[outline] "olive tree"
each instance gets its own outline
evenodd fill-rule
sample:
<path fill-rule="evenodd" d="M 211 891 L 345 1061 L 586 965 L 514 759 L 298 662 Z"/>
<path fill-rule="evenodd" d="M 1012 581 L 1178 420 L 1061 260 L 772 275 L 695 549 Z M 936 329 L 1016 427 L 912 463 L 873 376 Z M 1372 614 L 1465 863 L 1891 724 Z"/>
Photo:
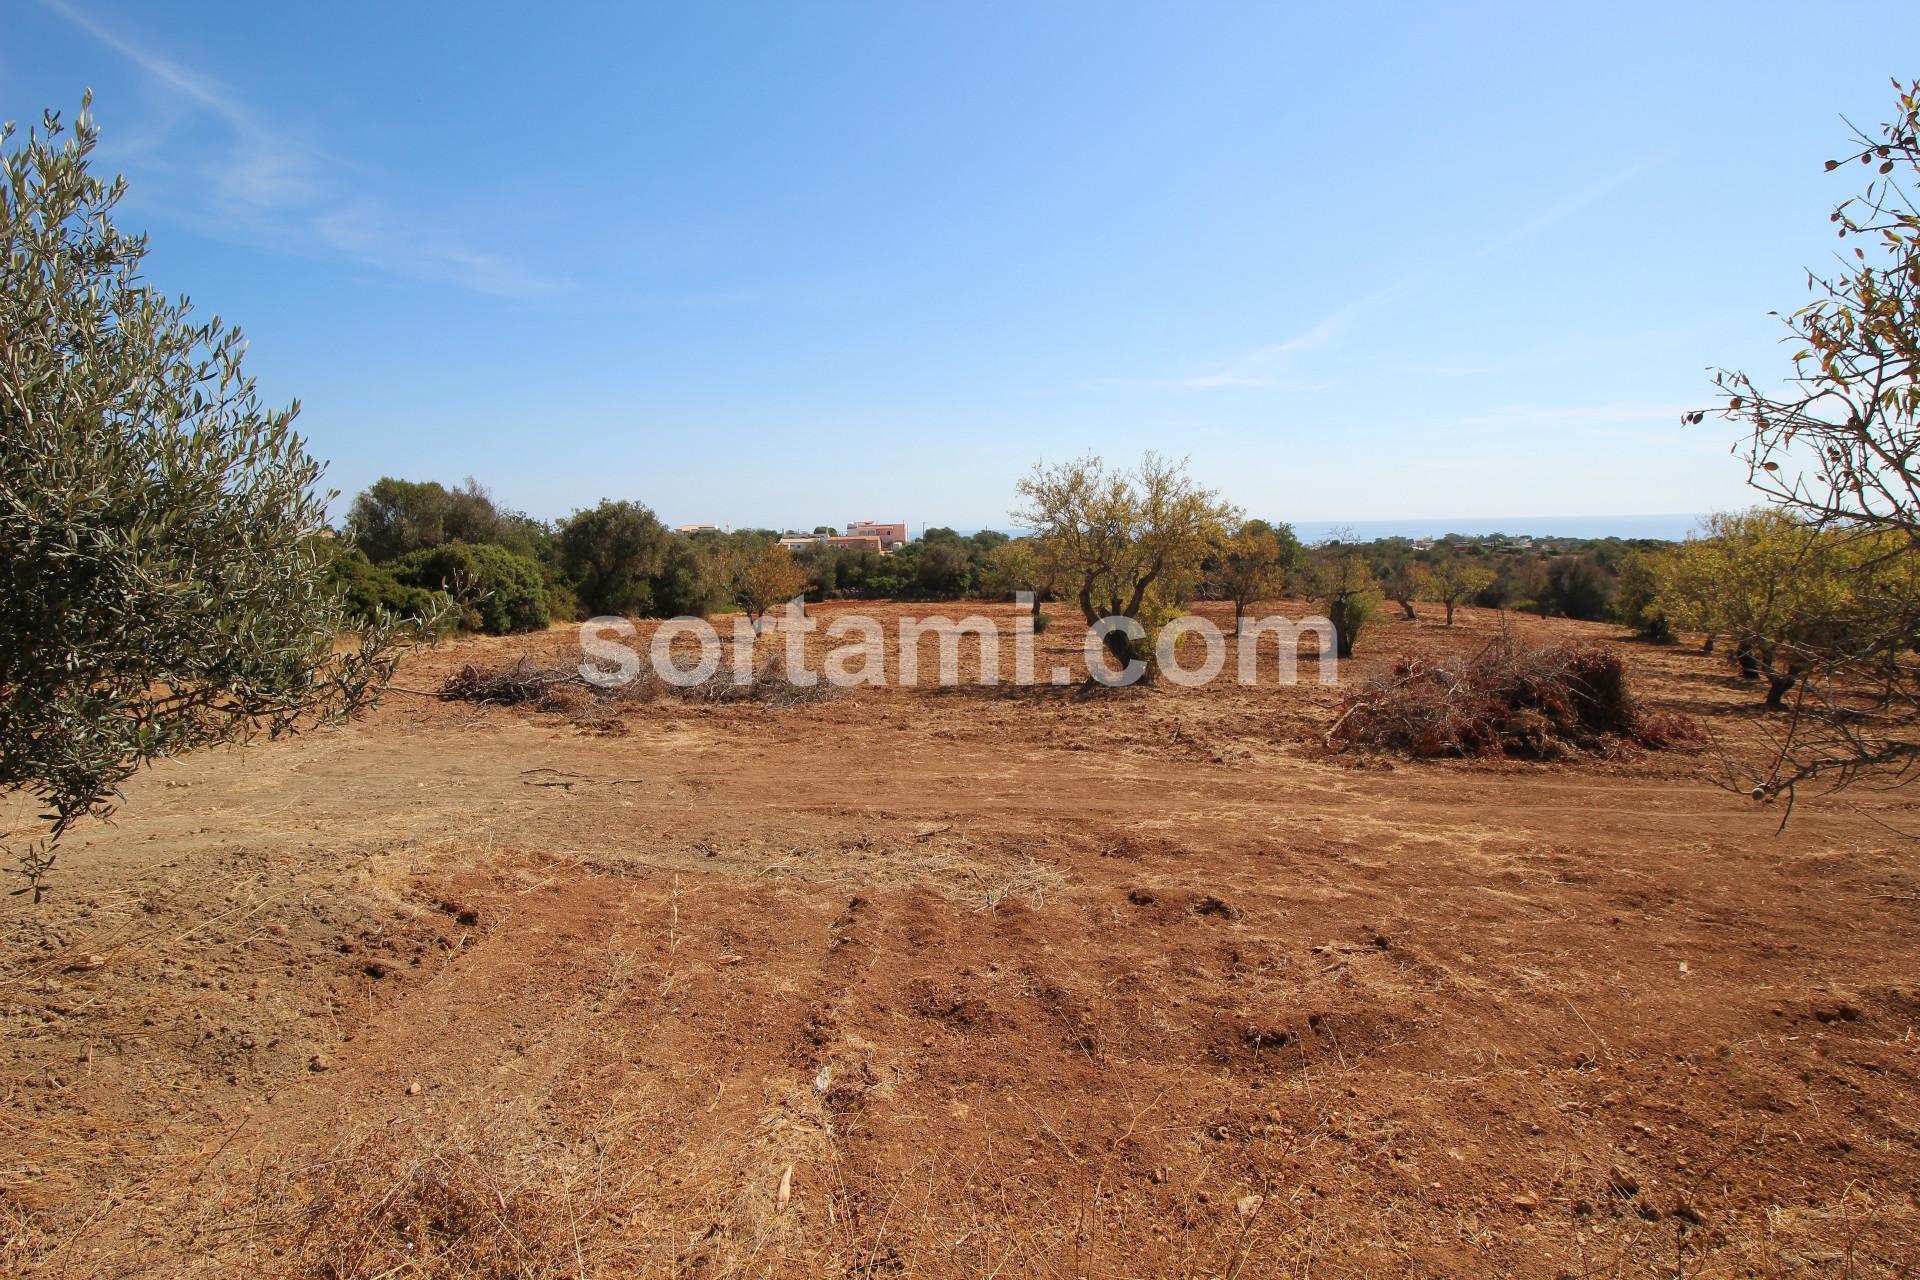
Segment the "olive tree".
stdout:
<path fill-rule="evenodd" d="M 1425 564 L 1409 556 L 1402 555 L 1389 561 L 1381 585 L 1384 596 L 1400 606 L 1405 621 L 1415 621 L 1418 615 L 1414 607 L 1414 600 L 1425 598 L 1428 570 Z"/>
<path fill-rule="evenodd" d="M 1787 619 L 1794 632 L 1824 635 L 1820 643 L 1801 643 L 1794 717 L 1772 765 L 1758 783 L 1760 795 L 1791 794 L 1796 784 L 1820 777 L 1841 786 L 1869 776 L 1888 783 L 1909 780 L 1920 767 L 1920 599 L 1910 583 L 1920 559 L 1920 217 L 1909 187 L 1920 174 L 1920 81 L 1896 88 L 1894 117 L 1873 134 L 1856 129 L 1844 156 L 1826 163 L 1829 172 L 1857 162 L 1871 173 L 1862 194 L 1839 204 L 1830 218 L 1847 253 L 1835 274 L 1808 276 L 1814 299 L 1785 319 L 1796 345 L 1791 375 L 1780 385 L 1727 369 L 1717 374 L 1721 412 L 1748 432 L 1742 454 L 1752 486 L 1794 521 L 1859 546 L 1850 557 L 1857 584 L 1826 617 Z"/>
<path fill-rule="evenodd" d="M 1359 635 L 1376 614 L 1381 598 L 1377 577 L 1366 557 L 1350 540 L 1333 539 L 1320 546 L 1309 561 L 1306 576 L 1311 595 L 1333 626 L 1336 657 L 1351 658 Z"/>
<path fill-rule="evenodd" d="M 1769 677 L 1769 703 L 1778 706 L 1797 681 L 1800 666 L 1849 641 L 1849 619 L 1873 604 L 1860 598 L 1861 590 L 1877 582 L 1879 591 L 1892 589 L 1884 574 L 1862 573 L 1886 542 L 1884 533 L 1861 536 L 1816 527 L 1772 506 L 1744 512 L 1715 514 L 1706 518 L 1700 531 L 1669 551 L 1656 565 L 1654 607 L 1681 626 L 1728 637 L 1736 643 L 1733 655 L 1745 678 Z"/>
<path fill-rule="evenodd" d="M 1013 598 L 1023 591 L 1031 595 L 1030 609 L 1037 622 L 1042 615 L 1042 602 L 1054 589 L 1057 565 L 1044 541 L 1036 537 L 1024 537 L 997 544 L 986 555 L 981 585 L 983 591 L 993 595 Z"/>
<path fill-rule="evenodd" d="M 1110 469 L 1096 455 L 1053 466 L 1039 465 L 1016 486 L 1026 505 L 1010 513 L 1014 522 L 1038 535 L 1057 572 L 1057 587 L 1077 602 L 1089 627 L 1108 617 L 1132 618 L 1150 633 L 1172 617 L 1197 582 L 1204 563 L 1241 514 L 1188 476 L 1185 460 L 1173 461 L 1149 451 L 1132 471 Z M 1102 643 L 1121 665 L 1141 655 L 1123 631 L 1109 629 Z"/>
<path fill-rule="evenodd" d="M 1444 608 L 1446 625 L 1452 626 L 1458 605 L 1491 585 L 1496 575 L 1492 569 L 1476 563 L 1464 556 L 1455 554 L 1446 556 L 1420 568 L 1418 586 L 1423 598 L 1442 604 Z"/>
<path fill-rule="evenodd" d="M 1289 560 L 1297 553 L 1297 542 L 1291 547 L 1267 521 L 1249 519 L 1223 541 L 1206 565 L 1206 581 L 1213 595 L 1234 604 L 1234 634 L 1239 635 L 1246 609 L 1255 603 L 1278 595 L 1283 588 Z"/>
<path fill-rule="evenodd" d="M 757 550 L 746 552 L 740 559 L 734 571 L 733 584 L 734 600 L 748 616 L 756 636 L 762 632 L 766 615 L 777 606 L 802 596 L 808 585 L 808 576 L 805 568 L 793 553 L 773 541 L 767 541 Z"/>
<path fill-rule="evenodd" d="M 0 791 L 24 790 L 42 807 L 41 826 L 8 848 L 38 901 L 60 837 L 83 817 L 109 813 L 125 780 L 153 758 L 262 733 L 276 735 L 351 713 L 377 695 L 398 657 L 398 624 L 382 617 L 343 647 L 343 604 L 327 578 L 334 550 L 323 534 L 328 495 L 316 490 L 322 471 L 291 426 L 298 407 L 267 409 L 243 369 L 241 333 L 156 292 L 140 276 L 147 240 L 118 230 L 111 218 L 125 185 L 88 172 L 98 133 L 85 101 L 70 128 L 52 111 L 21 142 L 12 124 L 0 128 L 4 173 L 0 188 Z"/>

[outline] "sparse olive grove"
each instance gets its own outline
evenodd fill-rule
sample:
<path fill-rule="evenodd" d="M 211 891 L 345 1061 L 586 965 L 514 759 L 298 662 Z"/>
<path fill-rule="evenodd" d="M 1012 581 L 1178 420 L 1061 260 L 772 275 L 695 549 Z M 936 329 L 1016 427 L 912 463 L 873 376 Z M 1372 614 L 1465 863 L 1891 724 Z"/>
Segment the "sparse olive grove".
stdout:
<path fill-rule="evenodd" d="M 1909 555 L 1888 533 L 1823 528 L 1797 520 L 1780 508 L 1763 507 L 1708 517 L 1698 534 L 1673 547 L 1648 554 L 1634 565 L 1637 622 L 1643 633 L 1658 637 L 1676 627 L 1702 633 L 1708 652 L 1719 646 L 1745 679 L 1767 678 L 1767 701 L 1778 706 L 1802 678 L 1830 681 L 1821 665 L 1832 655 L 1872 638 L 1866 621 L 1895 599 L 1920 600 L 1920 556 Z"/>
<path fill-rule="evenodd" d="M 1285 592 L 1311 601 L 1333 624 L 1335 652 L 1349 658 L 1388 598 L 1412 621 L 1417 601 L 1439 604 L 1450 626 L 1465 605 L 1628 622 L 1654 638 L 1700 631 L 1795 718 L 1762 788 L 1777 794 L 1807 779 L 1909 778 L 1920 759 L 1920 220 L 1900 183 L 1920 176 L 1920 86 L 1906 87 L 1892 120 L 1828 167 L 1866 166 L 1873 178 L 1832 216 L 1851 259 L 1786 321 L 1799 347 L 1779 382 L 1723 371 L 1721 414 L 1745 428 L 1749 480 L 1771 506 L 1718 517 L 1680 546 L 1527 538 L 1335 541 L 1304 550 L 1288 525 L 1253 520 L 1188 474 L 1186 463 L 1150 453 L 1129 469 L 1090 456 L 1034 470 L 1016 483 L 1023 536 L 933 528 L 896 550 L 819 541 L 788 551 L 773 530 L 674 532 L 640 501 L 610 498 L 552 523 L 502 508 L 483 485 L 382 477 L 349 504 L 340 538 L 328 526 L 321 467 L 292 428 L 296 409 L 265 406 L 243 368 L 239 332 L 152 291 L 139 274 L 147 243 L 112 223 L 124 187 L 88 172 L 98 135 L 84 108 L 70 128 L 52 114 L 23 140 L 8 126 L 0 207 L 0 729 L 0 789 L 25 789 L 43 802 L 45 828 L 13 850 L 36 892 L 58 837 L 83 816 L 109 811 L 118 787 L 143 761 L 205 743 L 289 731 L 352 712 L 374 698 L 412 635 L 447 625 L 505 635 L 591 614 L 669 615 L 743 609 L 755 624 L 793 598 L 1015 596 L 1071 603 L 1090 626 L 1117 616 L 1138 625 L 1103 637 L 1113 660 L 1151 659 L 1156 634 L 1196 597 L 1230 602 L 1236 632 L 1250 609 Z"/>

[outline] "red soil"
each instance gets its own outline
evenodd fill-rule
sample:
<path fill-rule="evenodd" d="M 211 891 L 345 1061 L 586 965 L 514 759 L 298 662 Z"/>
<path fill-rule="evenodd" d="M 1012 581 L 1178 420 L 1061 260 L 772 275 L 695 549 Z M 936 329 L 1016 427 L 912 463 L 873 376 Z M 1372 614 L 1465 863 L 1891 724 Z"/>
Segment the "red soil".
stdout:
<path fill-rule="evenodd" d="M 1396 761 L 1323 748 L 1338 688 L 863 690 L 796 707 L 642 703 L 591 729 L 565 714 L 395 695 L 368 719 L 338 731 L 168 762 L 135 780 L 117 820 L 71 839 L 53 897 L 36 912 L 8 898 L 0 960 L 0 1271 L 29 1275 L 1491 1276 L 1905 1274 L 1920 1257 L 1920 859 L 1895 828 L 1919 826 L 1901 794 L 1802 802 L 1792 823 L 1703 779 L 1721 758 L 1757 760 L 1765 718 L 1718 658 L 1618 641 L 1612 628 L 1531 620 L 1523 636 L 1619 643 L 1651 708 L 1701 716 L 1711 749 L 1548 764 Z M 399 683 L 426 690 L 463 662 L 578 661 L 572 631 L 460 642 L 414 658 Z M 1347 680 L 1381 670 L 1414 645 L 1484 645 L 1498 622 L 1474 611 L 1449 631 L 1426 613 L 1366 635 Z M 1065 618 L 1042 638 L 1042 669 L 1078 649 Z"/>

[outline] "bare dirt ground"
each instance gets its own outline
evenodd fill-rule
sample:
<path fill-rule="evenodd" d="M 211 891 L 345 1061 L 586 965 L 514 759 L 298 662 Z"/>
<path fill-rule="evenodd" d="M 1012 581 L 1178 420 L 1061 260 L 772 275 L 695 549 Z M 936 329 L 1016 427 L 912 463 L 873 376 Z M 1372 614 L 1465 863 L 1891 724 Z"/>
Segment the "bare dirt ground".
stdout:
<path fill-rule="evenodd" d="M 1775 811 L 1709 785 L 1705 752 L 1548 764 L 1396 761 L 1325 751 L 1336 689 L 1217 686 L 1139 692 L 864 690 L 800 705 L 637 703 L 603 719 L 400 695 L 346 729 L 169 762 L 136 779 L 116 820 L 73 838 L 50 901 L 0 907 L 0 1273 L 39 1276 L 1892 1276 L 1920 1264 L 1920 855 L 1893 827 L 1920 828 L 1915 795 L 1804 802 L 1783 835 Z M 1628 652 L 1648 703 L 1703 717 L 1723 751 L 1754 757 L 1764 720 L 1719 658 L 1608 639 Z M 399 683 L 426 690 L 464 662 L 578 661 L 573 632 L 458 642 L 415 657 Z M 1476 647 L 1500 624 L 1473 610 L 1450 632 L 1426 611 L 1368 635 L 1349 681 L 1417 644 Z M 1615 638 L 1613 628 L 1528 620 L 1523 636 Z M 1070 661 L 1080 633 L 1064 619 L 1043 638 L 1042 661 Z M 1009 615 L 1010 606 L 871 610 Z"/>

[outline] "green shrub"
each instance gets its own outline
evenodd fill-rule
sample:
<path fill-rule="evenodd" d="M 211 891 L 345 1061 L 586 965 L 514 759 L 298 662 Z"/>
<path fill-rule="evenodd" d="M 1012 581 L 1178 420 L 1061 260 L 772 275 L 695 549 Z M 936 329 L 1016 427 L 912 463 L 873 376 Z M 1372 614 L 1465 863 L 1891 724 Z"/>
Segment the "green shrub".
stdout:
<path fill-rule="evenodd" d="M 1671 558 L 1671 552 L 1637 549 L 1624 556 L 1618 571 L 1618 588 L 1612 605 L 1617 620 L 1630 627 L 1643 638 L 1660 643 L 1674 643 L 1678 638 L 1659 598 L 1662 576 Z"/>
<path fill-rule="evenodd" d="M 1334 596 L 1323 602 L 1325 613 L 1335 630 L 1337 657 L 1352 657 L 1353 648 L 1366 626 L 1376 615 L 1380 601 L 1378 594 L 1362 593 Z"/>
<path fill-rule="evenodd" d="M 429 591 L 443 591 L 453 600 L 464 628 L 499 635 L 545 628 L 550 618 L 546 582 L 539 564 L 494 545 L 451 542 L 404 555 L 395 565 L 395 576 L 402 585 Z"/>
<path fill-rule="evenodd" d="M 1561 615 L 1571 619 L 1591 621 L 1605 619 L 1612 610 L 1615 585 L 1613 577 L 1593 556 L 1559 556 L 1547 563 L 1545 587 L 1537 599 L 1541 612 Z"/>
<path fill-rule="evenodd" d="M 1336 653 L 1339 658 L 1350 658 L 1359 636 L 1376 611 L 1381 599 L 1371 567 L 1363 556 L 1331 544 L 1317 554 L 1308 566 L 1308 582 L 1315 598 L 1334 628 Z"/>
<path fill-rule="evenodd" d="M 338 547 L 328 567 L 328 582 L 339 596 L 349 617 L 364 623 L 375 620 L 382 610 L 393 616 L 423 618 L 433 615 L 442 603 L 434 592 L 400 583 L 391 565 L 374 565 L 357 546 L 334 544 Z"/>
<path fill-rule="evenodd" d="M 651 578 L 665 568 L 672 537 L 651 511 L 641 504 L 625 501 L 603 500 L 597 507 L 578 511 L 560 526 L 557 539 L 560 561 L 585 607 L 595 615 L 646 616 L 656 611 Z"/>
<path fill-rule="evenodd" d="M 546 586 L 549 622 L 569 623 L 581 621 L 587 616 L 577 596 L 570 586 L 562 582 L 549 581 Z"/>
<path fill-rule="evenodd" d="M 915 566 L 915 582 L 922 591 L 939 598 L 956 598 L 965 594 L 972 582 L 972 562 L 965 544 L 957 542 L 934 541 L 929 539 L 925 543 Z"/>
<path fill-rule="evenodd" d="M 667 541 L 660 570 L 649 580 L 650 607 L 662 617 L 690 616 L 703 617 L 715 611 L 727 597 L 726 583 L 721 576 L 717 555 L 705 552 L 688 537 L 674 535 Z"/>

